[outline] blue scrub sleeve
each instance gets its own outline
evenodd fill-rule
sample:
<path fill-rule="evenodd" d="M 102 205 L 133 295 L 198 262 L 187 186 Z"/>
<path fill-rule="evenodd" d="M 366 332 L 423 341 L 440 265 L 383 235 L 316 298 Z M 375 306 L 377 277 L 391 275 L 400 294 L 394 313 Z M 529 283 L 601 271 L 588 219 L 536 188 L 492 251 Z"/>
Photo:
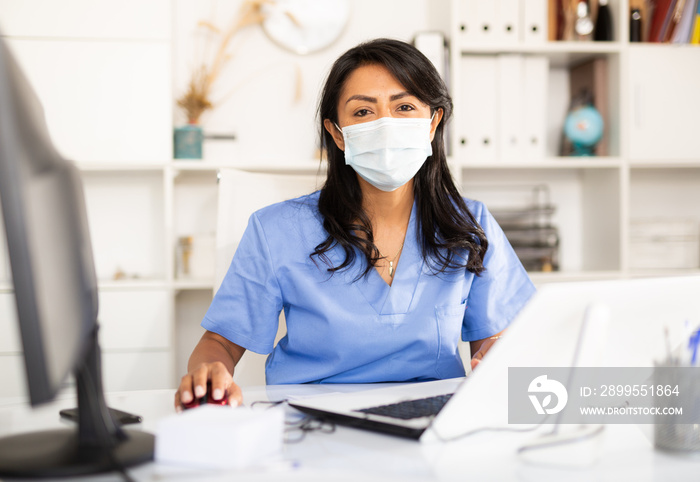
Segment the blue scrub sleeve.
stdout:
<path fill-rule="evenodd" d="M 203 320 L 201 326 L 226 338 L 236 344 L 256 353 L 267 354 L 272 352 L 279 322 L 279 315 L 283 305 L 281 290 L 275 272 L 266 235 L 256 214 L 252 214 L 228 271 Z"/>
<path fill-rule="evenodd" d="M 485 271 L 479 276 L 475 276 L 467 299 L 467 306 L 462 328 L 462 340 L 467 341 L 481 340 L 495 334 L 506 328 L 535 293 L 535 288 L 502 229 L 483 203 L 473 202 L 468 206 L 486 234 L 489 245 L 484 260 Z"/>

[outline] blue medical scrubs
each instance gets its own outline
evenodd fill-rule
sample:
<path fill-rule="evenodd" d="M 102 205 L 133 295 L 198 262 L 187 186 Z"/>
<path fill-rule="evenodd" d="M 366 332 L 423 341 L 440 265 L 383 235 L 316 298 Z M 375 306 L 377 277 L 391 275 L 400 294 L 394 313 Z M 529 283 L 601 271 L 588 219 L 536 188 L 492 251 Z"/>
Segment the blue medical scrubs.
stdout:
<path fill-rule="evenodd" d="M 486 271 L 477 277 L 464 269 L 435 275 L 423 258 L 416 234 L 416 205 L 412 209 L 404 246 L 391 286 L 386 284 L 375 269 L 357 281 L 367 262 L 359 252 L 351 268 L 330 275 L 323 261 L 308 256 L 327 237 L 318 208 L 319 191 L 310 195 L 270 206 L 253 214 L 226 276 L 201 325 L 254 353 L 269 354 L 266 364 L 266 380 L 268 384 L 320 382 L 359 383 L 398 381 L 420 381 L 464 376 L 465 372 L 458 351 L 458 338 L 468 341 L 486 338 L 506 328 L 536 290 L 498 224 L 482 203 L 466 199 L 468 207 L 486 233 L 489 245 L 484 261 Z M 285 312 L 288 333 L 273 347 L 281 309 Z M 336 245 L 327 255 L 335 267 L 344 260 L 344 251 Z"/>

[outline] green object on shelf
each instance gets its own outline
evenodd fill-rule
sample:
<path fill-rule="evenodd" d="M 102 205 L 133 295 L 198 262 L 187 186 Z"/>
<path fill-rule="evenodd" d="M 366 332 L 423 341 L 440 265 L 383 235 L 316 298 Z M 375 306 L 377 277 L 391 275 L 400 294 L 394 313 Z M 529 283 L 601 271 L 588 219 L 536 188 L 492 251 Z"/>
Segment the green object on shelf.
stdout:
<path fill-rule="evenodd" d="M 201 126 L 192 124 L 187 125 L 174 128 L 174 158 L 179 159 L 202 159 L 202 147 L 204 136 L 203 131 Z"/>

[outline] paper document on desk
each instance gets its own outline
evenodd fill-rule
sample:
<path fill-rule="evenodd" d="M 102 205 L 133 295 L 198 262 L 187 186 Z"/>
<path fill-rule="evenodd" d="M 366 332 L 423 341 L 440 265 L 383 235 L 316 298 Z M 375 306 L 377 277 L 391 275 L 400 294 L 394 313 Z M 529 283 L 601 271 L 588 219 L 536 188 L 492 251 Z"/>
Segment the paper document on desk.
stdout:
<path fill-rule="evenodd" d="M 284 412 L 280 407 L 264 410 L 254 410 L 244 407 L 236 408 L 205 405 L 165 419 L 159 423 L 155 445 L 155 460 L 159 463 L 201 468 L 222 469 L 237 469 L 262 465 L 281 456 L 283 442 Z"/>

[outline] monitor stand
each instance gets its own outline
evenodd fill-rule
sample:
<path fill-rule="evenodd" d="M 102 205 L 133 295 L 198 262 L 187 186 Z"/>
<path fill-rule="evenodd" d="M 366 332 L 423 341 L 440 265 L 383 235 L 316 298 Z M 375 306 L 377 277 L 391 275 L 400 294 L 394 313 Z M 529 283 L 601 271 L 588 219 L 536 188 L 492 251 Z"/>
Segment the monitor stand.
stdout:
<path fill-rule="evenodd" d="M 0 477 L 25 477 L 40 478 L 73 476 L 114 471 L 153 460 L 155 437 L 149 433 L 122 429 L 112 418 L 105 401 L 102 386 L 100 352 L 95 328 L 92 341 L 83 362 L 75 372 L 78 400 L 78 428 L 64 428 L 0 437 Z"/>

